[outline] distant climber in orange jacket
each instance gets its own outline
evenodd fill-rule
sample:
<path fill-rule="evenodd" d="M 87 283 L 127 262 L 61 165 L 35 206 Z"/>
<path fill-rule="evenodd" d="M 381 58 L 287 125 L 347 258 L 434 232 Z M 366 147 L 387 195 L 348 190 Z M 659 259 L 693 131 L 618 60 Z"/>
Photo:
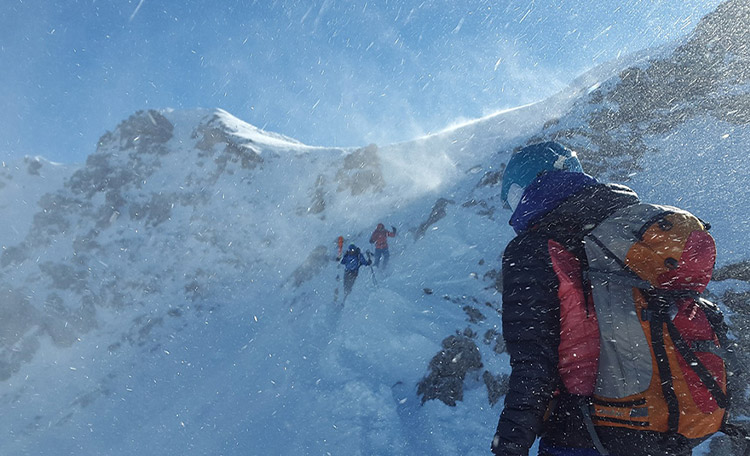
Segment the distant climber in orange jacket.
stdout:
<path fill-rule="evenodd" d="M 379 223 L 370 238 L 369 242 L 375 246 L 374 261 L 374 266 L 379 267 L 380 259 L 382 256 L 383 260 L 382 268 L 384 269 L 387 265 L 389 257 L 389 252 L 388 248 L 387 237 L 396 237 L 396 227 L 392 225 L 392 231 L 386 230 L 383 223 Z"/>

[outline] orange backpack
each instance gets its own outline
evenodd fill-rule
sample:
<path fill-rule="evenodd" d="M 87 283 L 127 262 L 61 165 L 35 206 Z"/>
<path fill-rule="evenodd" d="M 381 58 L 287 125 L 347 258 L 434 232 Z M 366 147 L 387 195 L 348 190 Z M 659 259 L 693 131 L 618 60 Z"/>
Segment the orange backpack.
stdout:
<path fill-rule="evenodd" d="M 715 244 L 704 223 L 688 212 L 672 207 L 640 203 L 617 210 L 584 237 L 585 259 L 578 281 L 556 259 L 554 254 L 561 246 L 551 241 L 550 247 L 556 272 L 560 281 L 561 313 L 560 374 L 567 389 L 572 393 L 592 396 L 593 404 L 589 410 L 591 421 L 596 427 L 616 427 L 680 435 L 698 441 L 720 430 L 728 407 L 727 376 L 721 340 L 724 340 L 722 315 L 715 305 L 700 297 L 711 278 L 716 255 Z M 587 310 L 584 318 L 576 318 L 576 301 Z M 581 343 L 581 337 L 589 337 L 588 343 Z M 574 287 L 565 286 L 572 279 Z"/>

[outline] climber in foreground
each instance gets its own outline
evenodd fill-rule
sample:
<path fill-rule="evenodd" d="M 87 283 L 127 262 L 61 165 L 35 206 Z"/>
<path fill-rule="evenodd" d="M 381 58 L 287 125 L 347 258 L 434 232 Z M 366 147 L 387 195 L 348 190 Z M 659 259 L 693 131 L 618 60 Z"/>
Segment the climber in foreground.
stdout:
<path fill-rule="evenodd" d="M 365 258 L 358 247 L 354 244 L 350 244 L 347 250 L 343 256 L 340 263 L 344 265 L 345 269 L 344 276 L 344 300 L 348 296 L 358 275 L 359 268 L 362 266 L 369 266 L 372 262 Z"/>
<path fill-rule="evenodd" d="M 585 173 L 575 153 L 554 141 L 527 146 L 512 155 L 502 177 L 501 200 L 513 211 L 510 222 L 517 235 L 506 247 L 502 262 L 502 326 L 512 369 L 504 405 L 491 447 L 495 455 L 526 455 L 538 436 L 540 456 L 578 455 L 691 456 L 693 447 L 723 428 L 727 405 L 727 374 L 722 351 L 729 343 L 719 308 L 700 297 L 710 279 L 716 255 L 715 245 L 705 223 L 679 208 L 641 203 L 632 189 L 616 184 L 603 184 Z"/>
<path fill-rule="evenodd" d="M 387 231 L 383 223 L 379 223 L 370 238 L 369 243 L 375 245 L 374 260 L 374 266 L 379 267 L 381 256 L 383 260 L 382 269 L 386 268 L 389 258 L 389 252 L 387 238 L 396 236 L 396 227 L 392 225 L 392 231 Z"/>

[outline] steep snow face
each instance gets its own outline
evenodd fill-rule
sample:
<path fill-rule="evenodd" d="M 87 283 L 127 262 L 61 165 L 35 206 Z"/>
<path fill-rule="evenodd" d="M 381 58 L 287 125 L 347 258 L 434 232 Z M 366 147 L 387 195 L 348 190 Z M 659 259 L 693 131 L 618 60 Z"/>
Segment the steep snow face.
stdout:
<path fill-rule="evenodd" d="M 271 132 L 264 131 L 242 121 L 224 110 L 219 109 L 216 113 L 216 119 L 223 125 L 223 129 L 229 134 L 247 143 L 251 143 L 266 146 L 290 149 L 298 148 L 302 150 L 307 149 L 321 149 L 306 146 L 291 138 Z"/>
<path fill-rule="evenodd" d="M 0 441 L 0 454 L 69 454 L 486 454 L 506 387 L 508 360 L 500 334 L 499 255 L 513 235 L 499 201 L 500 179 L 510 151 L 529 142 L 554 138 L 580 151 L 588 170 L 598 177 L 629 183 L 648 201 L 682 206 L 712 223 L 719 248 L 720 281 L 709 288 L 737 322 L 750 321 L 742 311 L 750 296 L 746 177 L 749 171 L 743 147 L 749 140 L 747 45 L 737 27 L 750 31 L 744 2 L 728 2 L 683 43 L 602 68 L 581 77 L 573 87 L 550 100 L 497 114 L 406 143 L 350 149 L 310 147 L 278 134 L 262 131 L 221 110 L 139 111 L 103 137 L 83 167 L 69 169 L 33 159 L 0 170 L 0 214 L 5 221 L 0 262 L 0 397 L 5 405 L 0 424 L 9 437 Z M 379 222 L 397 227 L 388 270 L 362 268 L 351 296 L 342 304 L 342 271 L 335 259 L 338 235 L 366 250 L 370 233 Z"/>
<path fill-rule="evenodd" d="M 713 118 L 702 116 L 687 121 L 675 128 L 666 136 L 650 136 L 646 144 L 653 152 L 646 155 L 643 160 L 650 165 L 631 177 L 630 184 L 644 200 L 679 206 L 692 212 L 712 225 L 711 232 L 717 243 L 717 267 L 741 262 L 748 259 L 748 251 L 743 246 L 750 230 L 750 222 L 746 215 L 750 206 L 750 188 L 746 183 L 750 174 L 750 161 L 744 151 L 750 142 L 750 128 L 745 127 Z"/>

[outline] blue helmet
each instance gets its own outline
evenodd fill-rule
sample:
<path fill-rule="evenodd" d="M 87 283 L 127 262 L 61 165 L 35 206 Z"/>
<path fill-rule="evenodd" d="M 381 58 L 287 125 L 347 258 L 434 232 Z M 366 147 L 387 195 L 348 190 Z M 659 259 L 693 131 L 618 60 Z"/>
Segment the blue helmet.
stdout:
<path fill-rule="evenodd" d="M 524 191 L 538 176 L 547 171 L 560 170 L 572 172 L 583 173 L 583 169 L 576 153 L 556 142 L 544 142 L 527 146 L 512 155 L 504 171 L 501 190 L 501 199 L 506 208 L 514 210 L 520 201 Z"/>

